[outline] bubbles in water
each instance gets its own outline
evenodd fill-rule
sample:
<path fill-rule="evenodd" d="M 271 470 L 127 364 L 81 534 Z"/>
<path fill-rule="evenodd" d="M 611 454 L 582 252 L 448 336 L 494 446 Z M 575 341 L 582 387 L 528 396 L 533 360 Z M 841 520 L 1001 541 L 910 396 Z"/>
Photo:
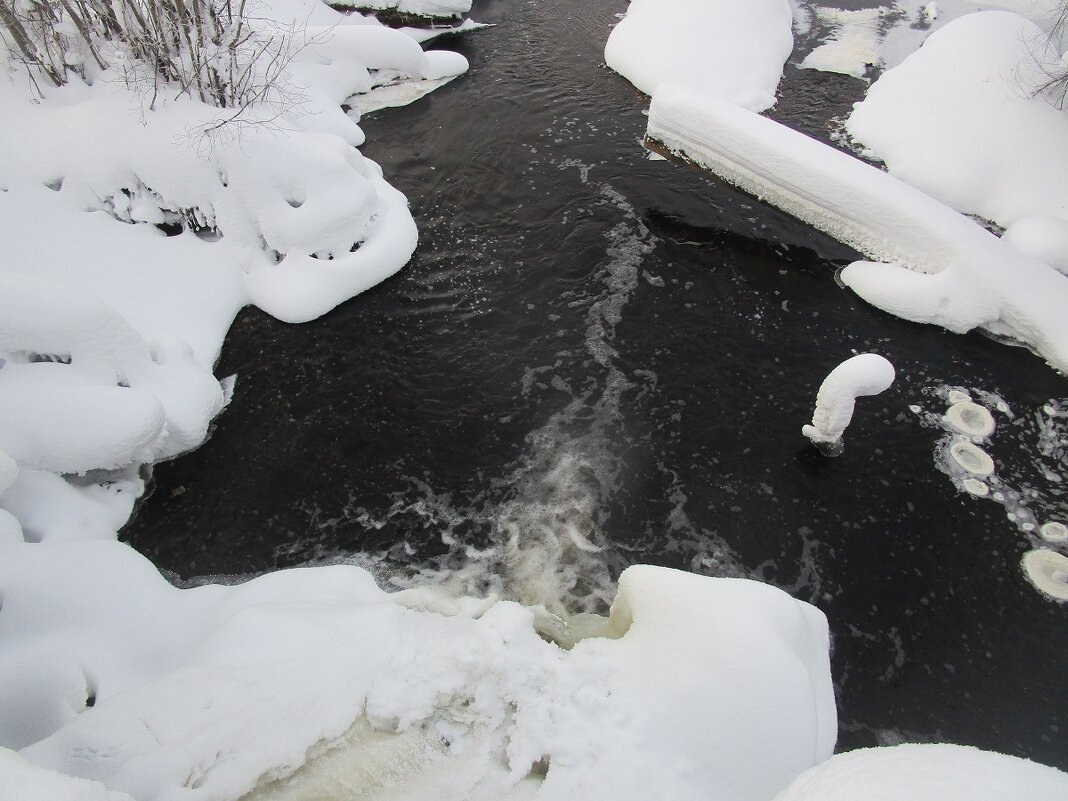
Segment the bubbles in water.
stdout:
<path fill-rule="evenodd" d="M 963 488 L 970 494 L 979 497 L 983 497 L 989 495 L 989 489 L 987 485 L 980 480 L 973 478 L 966 478 L 962 483 Z"/>

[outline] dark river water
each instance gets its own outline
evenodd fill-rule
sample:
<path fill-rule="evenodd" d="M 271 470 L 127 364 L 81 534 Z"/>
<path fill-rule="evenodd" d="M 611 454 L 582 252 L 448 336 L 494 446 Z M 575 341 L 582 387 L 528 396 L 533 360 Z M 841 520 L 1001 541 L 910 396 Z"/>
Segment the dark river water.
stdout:
<path fill-rule="evenodd" d="M 497 27 L 441 43 L 469 57 L 471 73 L 414 105 L 365 117 L 366 153 L 409 198 L 421 234 L 419 251 L 401 274 L 312 324 L 289 327 L 253 309 L 241 313 L 227 341 L 217 375 L 238 374 L 235 396 L 206 447 L 156 468 L 154 491 L 123 536 L 178 581 L 348 559 L 371 567 L 383 584 L 432 583 L 454 592 L 497 592 L 559 612 L 604 608 L 619 570 L 638 561 L 768 581 L 824 609 L 831 621 L 841 749 L 905 740 L 958 742 L 1025 756 L 1068 769 L 1068 607 L 1044 598 L 1021 574 L 1020 557 L 1040 541 L 999 503 L 962 493 L 938 466 L 945 387 L 968 388 L 977 400 L 1006 402 L 990 449 L 1007 496 L 1024 498 L 1038 522 L 1068 516 L 1058 480 L 1065 380 L 1025 350 L 889 318 L 835 283 L 835 273 L 856 254 L 790 218 L 672 161 L 650 160 L 642 147 L 647 99 L 603 65 L 602 48 L 623 0 L 481 0 L 472 15 Z M 843 359 L 868 350 L 886 355 L 897 367 L 898 381 L 880 397 L 861 399 L 841 458 L 822 458 L 800 434 L 823 376 Z M 823 138 L 865 88 L 861 81 L 789 68 L 775 117 Z"/>

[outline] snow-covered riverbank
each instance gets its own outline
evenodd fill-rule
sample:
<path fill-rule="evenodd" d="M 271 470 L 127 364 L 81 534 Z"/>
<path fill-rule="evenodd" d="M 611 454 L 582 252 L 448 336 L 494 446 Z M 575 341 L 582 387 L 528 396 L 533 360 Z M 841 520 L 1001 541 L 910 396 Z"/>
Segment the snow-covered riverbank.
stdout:
<path fill-rule="evenodd" d="M 624 572 L 610 619 L 582 616 L 569 622 L 580 641 L 569 651 L 538 636 L 547 613 L 507 601 L 382 592 L 364 570 L 350 566 L 283 571 L 238 585 L 175 589 L 130 548 L 112 541 L 139 490 L 136 463 L 162 458 L 200 441 L 228 392 L 209 372 L 235 309 L 252 299 L 289 320 L 314 314 L 392 270 L 390 258 L 353 271 L 379 217 L 395 218 L 401 233 L 381 239 L 386 255 L 402 258 L 409 221 L 373 166 L 352 149 L 359 135 L 336 109 L 358 68 L 330 50 L 332 88 L 289 162 L 280 130 L 198 154 L 161 144 L 185 129 L 132 126 L 102 148 L 137 167 L 94 172 L 82 149 L 84 131 L 21 128 L 4 131 L 29 156 L 1 176 L 12 214 L 0 229 L 20 254 L 5 292 L 3 377 L 11 369 L 11 407 L 31 423 L 3 429 L 15 458 L 0 465 L 8 509 L 0 555 L 0 722 L 16 754 L 0 751 L 0 772 L 21 799 L 90 798 L 124 798 L 234 798 L 254 788 L 255 798 L 704 798 L 768 800 L 800 772 L 830 756 L 835 732 L 825 619 L 819 611 L 765 585 L 642 567 Z M 611 333 L 649 247 L 645 239 L 614 238 L 610 291 L 589 309 L 587 339 L 619 388 L 628 379 L 614 366 Z M 414 77 L 435 82 L 460 63 L 450 56 L 419 60 L 411 46 L 377 30 L 345 41 L 357 51 L 378 36 L 384 47 L 372 83 L 403 67 Z M 890 794 L 901 773 L 937 784 L 948 763 L 925 752 L 887 770 L 881 761 L 868 775 Z M 134 220 L 161 221 L 195 207 L 204 223 L 210 207 L 222 239 L 204 231 L 166 238 Z M 1050 770 L 1038 779 L 1063 795 L 1065 776 Z M 67 226 L 85 236 L 61 240 L 41 230 Z M 75 425 L 66 410 L 93 411 L 99 395 L 101 411 Z M 596 552 L 597 545 L 571 532 L 576 549 Z M 117 410 L 104 402 L 116 393 L 131 403 Z M 40 114 L 62 117 L 75 100 Z M 173 400 L 201 399 L 194 414 Z M 60 284 L 22 278 L 23 271 Z M 38 114 L 25 104 L 20 121 Z M 1024 768 L 1005 768 L 1015 782 Z"/>

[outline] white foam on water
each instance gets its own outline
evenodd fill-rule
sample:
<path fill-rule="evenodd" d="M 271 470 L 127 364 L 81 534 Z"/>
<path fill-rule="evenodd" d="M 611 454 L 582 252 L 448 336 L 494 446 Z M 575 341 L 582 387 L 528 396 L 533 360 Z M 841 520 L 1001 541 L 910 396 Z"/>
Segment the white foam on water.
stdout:
<path fill-rule="evenodd" d="M 522 380 L 523 394 L 549 385 L 572 396 L 568 404 L 526 437 L 526 451 L 507 472 L 464 504 L 414 478 L 387 510 L 346 509 L 338 520 L 323 521 L 330 526 L 353 524 L 376 528 L 415 517 L 449 549 L 445 554 L 413 565 L 411 547 L 398 546 L 385 553 L 348 555 L 324 553 L 320 561 L 351 561 L 367 567 L 394 586 L 406 590 L 400 600 L 428 605 L 447 605 L 457 598 L 500 596 L 542 611 L 538 626 L 555 639 L 567 640 L 566 622 L 571 615 L 606 611 L 616 593 L 615 577 L 627 563 L 604 536 L 606 510 L 620 483 L 621 458 L 611 448 L 625 419 L 624 396 L 640 387 L 616 365 L 615 332 L 639 279 L 641 266 L 654 247 L 654 238 L 624 196 L 608 185 L 600 185 L 598 202 L 619 210 L 619 220 L 606 234 L 605 261 L 594 278 L 599 291 L 572 303 L 573 308 L 585 307 L 583 349 L 570 357 L 592 363 L 595 379 L 579 392 L 555 373 L 558 366 L 528 369 Z M 578 169 L 583 183 L 589 180 L 590 165 L 568 159 L 560 168 Z M 650 373 L 638 380 L 656 382 Z"/>

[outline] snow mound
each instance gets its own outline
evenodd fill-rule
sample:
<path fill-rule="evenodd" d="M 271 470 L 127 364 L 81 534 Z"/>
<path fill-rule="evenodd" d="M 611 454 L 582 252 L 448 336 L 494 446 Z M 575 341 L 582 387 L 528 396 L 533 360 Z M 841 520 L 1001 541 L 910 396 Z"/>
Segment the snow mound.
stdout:
<path fill-rule="evenodd" d="M 148 343 L 111 307 L 55 282 L 14 273 L 0 273 L 0 447 L 23 468 L 61 473 L 84 473 L 93 469 L 111 469 L 170 457 L 198 445 L 206 437 L 208 425 L 224 404 L 223 388 L 210 372 L 195 362 L 190 347 L 176 338 Z"/>
<path fill-rule="evenodd" d="M 1061 801 L 1068 796 L 1068 774 L 1053 768 L 1015 757 L 965 746 L 942 744 L 906 744 L 892 747 L 862 749 L 840 754 L 801 775 L 784 791 L 775 797 L 774 801 L 953 801 Z"/>
<path fill-rule="evenodd" d="M 803 68 L 840 73 L 863 79 L 868 68 L 879 64 L 880 28 L 887 14 L 887 8 L 847 10 L 837 8 L 817 7 L 814 11 L 820 23 L 832 29 L 829 37 L 806 56 L 799 66 Z"/>
<path fill-rule="evenodd" d="M 134 801 L 127 794 L 109 791 L 99 783 L 70 777 L 32 765 L 15 752 L 5 748 L 0 748 L 0 774 L 3 778 L 5 797 L 22 801 Z"/>
<path fill-rule="evenodd" d="M 802 432 L 809 440 L 829 453 L 840 452 L 842 436 L 852 419 L 857 397 L 880 394 L 891 386 L 895 378 L 895 372 L 892 364 L 880 355 L 868 353 L 854 356 L 841 363 L 830 372 L 822 383 L 818 391 L 811 425 L 803 426 Z"/>
<path fill-rule="evenodd" d="M 1068 275 L 1068 219 L 1036 215 L 1019 218 L 1006 229 L 1001 239 L 1019 251 L 1029 255 L 1047 264 L 1063 274 Z"/>
<path fill-rule="evenodd" d="M 115 537 L 144 487 L 140 468 L 201 445 L 229 395 L 211 373 L 227 329 L 240 308 L 251 302 L 286 322 L 311 320 L 389 276 L 405 264 L 416 246 L 417 232 L 405 199 L 355 147 L 365 140 L 357 116 L 340 108 L 352 95 L 386 87 L 408 101 L 466 71 L 468 62 L 459 54 L 424 50 L 411 36 L 355 14 L 346 18 L 315 0 L 248 0 L 248 24 L 262 42 L 276 48 L 284 68 L 266 99 L 248 106 L 220 109 L 199 101 L 175 86 L 146 84 L 136 64 L 113 42 L 99 44 L 110 65 L 55 89 L 38 80 L 41 98 L 30 98 L 26 67 L 14 67 L 0 89 L 0 248 L 5 254 L 0 294 L 0 543 Z"/>
<path fill-rule="evenodd" d="M 885 163 L 890 173 L 963 213 L 977 215 L 1007 227 L 1032 216 L 1068 219 L 1068 113 L 1051 106 L 1037 90 L 1053 75 L 1065 69 L 1060 55 L 1049 43 L 1042 29 L 1024 17 L 1010 12 L 989 11 L 959 17 L 931 35 L 921 48 L 870 86 L 866 98 L 855 107 L 845 126 L 849 134 Z M 1068 249 L 1056 257 L 1062 265 L 1068 258 Z"/>
<path fill-rule="evenodd" d="M 651 95 L 665 82 L 682 83 L 698 92 L 718 97 L 753 110 L 763 110 L 773 105 L 783 66 L 793 49 L 792 12 L 788 0 L 750 0 L 742 4 L 725 0 L 632 0 L 625 17 L 612 31 L 605 48 L 605 63 L 646 94 Z"/>
<path fill-rule="evenodd" d="M 1068 333 L 1062 323 L 1063 309 L 1068 307 L 1068 279 L 1046 265 L 1014 249 L 972 221 L 915 188 L 863 162 L 752 112 L 679 86 L 665 85 L 654 95 L 649 114 L 648 135 L 724 179 L 839 239 L 879 262 L 854 262 L 841 273 L 842 281 L 868 302 L 894 315 L 914 321 L 933 323 L 960 334 L 979 326 L 1029 345 L 1057 369 L 1068 370 Z"/>
<path fill-rule="evenodd" d="M 238 110 L 213 108 L 191 98 L 179 98 L 138 116 L 129 109 L 136 100 L 123 82 L 104 75 L 91 86 L 71 85 L 48 92 L 44 103 L 34 104 L 12 85 L 0 90 L 0 100 L 8 112 L 0 117 L 0 135 L 8 145 L 0 156 L 0 179 L 13 192 L 29 184 L 56 187 L 58 199 L 83 210 L 102 210 L 122 222 L 183 223 L 222 234 L 244 278 L 248 299 L 278 318 L 292 323 L 312 319 L 396 272 L 409 259 L 418 238 L 405 199 L 384 181 L 380 170 L 353 148 L 365 140 L 356 122 L 339 107 L 350 96 L 400 81 L 440 83 L 467 70 L 467 60 L 455 53 L 423 52 L 419 44 L 402 32 L 375 25 L 340 23 L 335 26 L 307 26 L 292 36 L 292 54 L 277 102 Z"/>
<path fill-rule="evenodd" d="M 711 579 L 661 568 L 635 567 L 626 570 L 603 637 L 587 638 L 566 652 L 535 634 L 532 611 L 511 602 L 465 605 L 470 615 L 449 616 L 406 608 L 376 587 L 368 572 L 348 566 L 281 571 L 240 585 L 175 589 L 145 559 L 119 542 L 12 545 L 0 563 L 5 612 L 0 617 L 0 740 L 37 766 L 101 783 L 140 800 L 235 798 L 260 786 L 257 798 L 348 798 L 344 776 L 364 776 L 359 788 L 370 798 L 396 797 L 397 790 L 452 787 L 451 797 L 478 799 L 603 797 L 703 799 L 714 786 L 725 801 L 763 801 L 831 753 L 837 735 L 825 618 L 818 610 L 769 586 L 743 580 Z"/>

